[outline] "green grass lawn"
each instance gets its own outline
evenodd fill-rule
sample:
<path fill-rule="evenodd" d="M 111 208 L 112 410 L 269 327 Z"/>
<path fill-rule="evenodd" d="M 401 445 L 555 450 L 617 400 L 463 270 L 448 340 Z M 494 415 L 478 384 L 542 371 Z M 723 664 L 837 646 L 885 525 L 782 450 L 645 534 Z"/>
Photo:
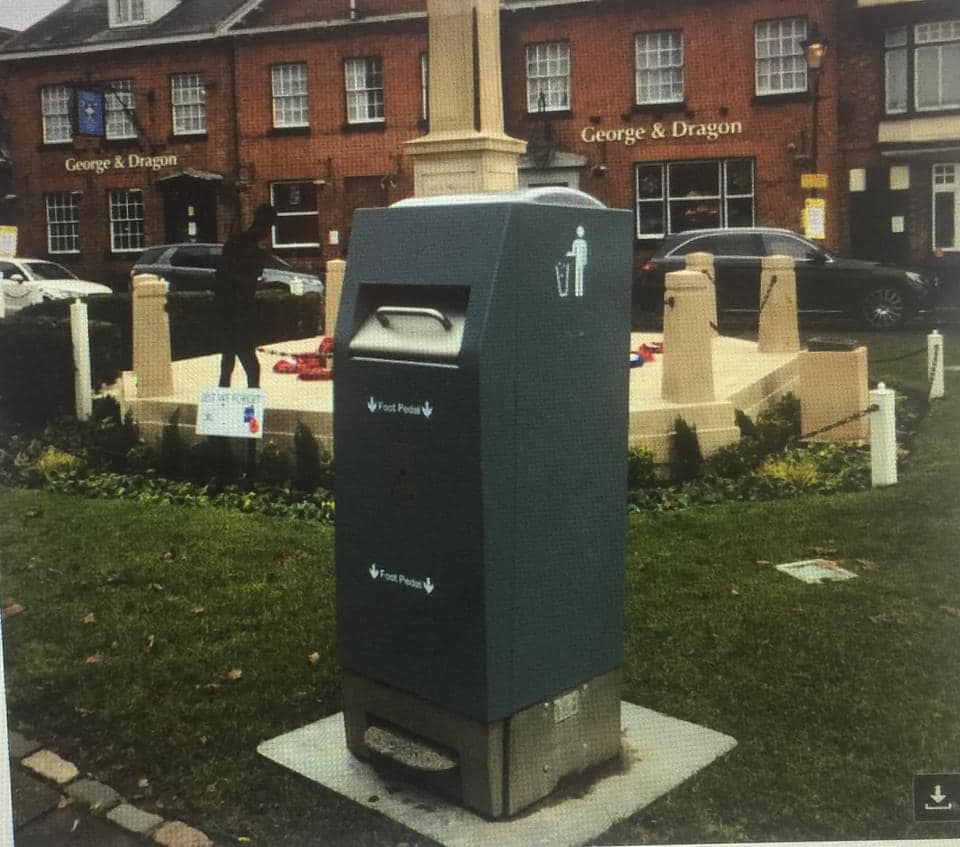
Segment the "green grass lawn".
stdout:
<path fill-rule="evenodd" d="M 900 485 L 864 493 L 760 503 L 739 503 L 630 517 L 628 545 L 625 699 L 733 735 L 739 742 L 734 751 L 600 839 L 604 843 L 960 836 L 960 824 L 913 824 L 911 779 L 914 773 L 960 771 L 960 452 L 957 448 L 960 379 L 948 372 L 946 399 L 934 404 L 902 466 Z M 339 710 L 338 673 L 335 658 L 332 529 L 328 526 L 219 510 L 78 499 L 38 491 L 0 490 L 0 540 L 4 598 L 15 598 L 26 610 L 3 623 L 11 724 L 55 748 L 141 806 L 186 819 L 227 844 L 242 836 L 262 845 L 394 845 L 428 842 L 257 757 L 257 743 Z M 772 564 L 817 556 L 836 559 L 859 575 L 856 580 L 811 587 L 775 571 Z M 925 359 L 912 358 L 877 366 L 872 376 L 922 389 Z M 922 331 L 889 337 L 865 336 L 874 358 L 892 357 L 920 346 Z M 947 363 L 960 363 L 960 332 L 947 335 Z"/>

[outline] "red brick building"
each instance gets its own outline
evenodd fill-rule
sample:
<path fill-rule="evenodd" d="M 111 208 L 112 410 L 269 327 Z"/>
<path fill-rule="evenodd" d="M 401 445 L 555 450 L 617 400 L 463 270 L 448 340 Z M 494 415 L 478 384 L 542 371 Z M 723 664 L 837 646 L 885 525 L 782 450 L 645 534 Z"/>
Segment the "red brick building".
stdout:
<path fill-rule="evenodd" d="M 946 281 L 960 279 L 960 7 L 948 0 L 850 0 L 844 6 L 838 27 L 843 51 L 839 58 L 843 84 L 840 107 L 845 175 L 841 200 L 842 239 L 854 255 L 934 268 Z"/>
<path fill-rule="evenodd" d="M 400 200 L 412 192 L 412 163 L 403 153 L 404 142 L 426 132 L 427 25 L 424 0 L 268 0 L 241 2 L 225 0 L 74 0 L 0 49 L 0 65 L 15 176 L 21 255 L 50 255 L 86 277 L 121 283 L 142 247 L 179 240 L 221 240 L 261 202 L 272 201 L 281 212 L 273 248 L 306 269 L 346 252 L 353 209 Z M 562 184 L 579 187 L 610 205 L 634 210 L 638 264 L 668 232 L 702 226 L 775 225 L 799 229 L 805 196 L 799 176 L 814 170 L 827 175 L 825 244 L 836 248 L 849 228 L 839 220 L 846 175 L 838 126 L 840 63 L 829 56 L 820 72 L 807 71 L 801 44 L 816 33 L 833 47 L 840 43 L 838 3 L 829 0 L 551 0 L 503 0 L 501 16 L 505 130 L 530 142 L 519 173 L 521 185 Z"/>

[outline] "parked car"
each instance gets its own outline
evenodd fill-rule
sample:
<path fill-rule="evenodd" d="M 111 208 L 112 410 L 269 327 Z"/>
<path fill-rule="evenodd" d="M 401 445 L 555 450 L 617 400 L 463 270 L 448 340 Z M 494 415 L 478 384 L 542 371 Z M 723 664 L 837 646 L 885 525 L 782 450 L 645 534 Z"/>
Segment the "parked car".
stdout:
<path fill-rule="evenodd" d="M 166 280 L 173 291 L 201 291 L 213 289 L 216 270 L 222 254 L 222 244 L 202 243 L 181 243 L 150 247 L 143 252 L 131 269 L 131 277 L 141 273 L 154 274 Z M 314 274 L 299 272 L 278 256 L 268 253 L 261 281 L 264 288 L 278 288 L 288 290 L 295 294 L 308 293 L 322 293 L 324 289 L 322 279 Z"/>
<path fill-rule="evenodd" d="M 795 258 L 798 311 L 841 312 L 857 317 L 873 329 L 891 329 L 899 326 L 919 310 L 930 308 L 935 302 L 940 283 L 936 276 L 877 263 L 834 256 L 818 245 L 788 230 L 754 227 L 686 231 L 666 237 L 654 254 L 641 268 L 636 295 L 642 308 L 658 308 L 663 299 L 664 274 L 684 268 L 686 254 L 706 251 L 714 256 L 718 310 L 758 309 L 761 257 L 778 254 Z"/>
<path fill-rule="evenodd" d="M 5 312 L 11 313 L 40 300 L 65 299 L 112 293 L 112 289 L 106 285 L 79 279 L 69 270 L 56 262 L 30 258 L 0 258 L 0 278 L 2 282 Z"/>

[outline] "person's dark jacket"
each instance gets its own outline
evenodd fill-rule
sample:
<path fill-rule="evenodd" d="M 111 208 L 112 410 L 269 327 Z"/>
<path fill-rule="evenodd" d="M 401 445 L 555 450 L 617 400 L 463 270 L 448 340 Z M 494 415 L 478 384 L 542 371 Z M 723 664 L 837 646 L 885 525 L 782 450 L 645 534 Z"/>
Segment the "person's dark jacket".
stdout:
<path fill-rule="evenodd" d="M 220 262 L 217 269 L 214 290 L 214 308 L 224 340 L 240 346 L 253 346 L 256 332 L 257 312 L 255 297 L 258 281 L 262 274 L 266 254 L 259 246 L 255 236 L 248 230 L 229 237 L 224 245 Z"/>

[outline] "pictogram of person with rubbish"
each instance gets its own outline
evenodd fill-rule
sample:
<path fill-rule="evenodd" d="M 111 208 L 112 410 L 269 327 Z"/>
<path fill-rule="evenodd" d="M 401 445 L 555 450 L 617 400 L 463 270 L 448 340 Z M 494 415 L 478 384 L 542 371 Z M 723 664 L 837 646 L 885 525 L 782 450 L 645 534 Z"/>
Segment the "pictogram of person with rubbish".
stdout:
<path fill-rule="evenodd" d="M 582 225 L 577 227 L 576 232 L 576 237 L 567 256 L 573 259 L 574 271 L 574 293 L 575 297 L 583 297 L 584 291 L 584 274 L 585 268 L 588 262 L 588 246 L 585 237 L 585 230 Z"/>
<path fill-rule="evenodd" d="M 257 285 L 263 270 L 266 254 L 261 244 L 268 236 L 277 219 L 276 209 L 264 203 L 255 210 L 253 220 L 249 228 L 227 238 L 216 274 L 214 294 L 214 308 L 217 324 L 221 362 L 219 387 L 229 388 L 235 362 L 238 358 L 246 374 L 247 387 L 259 388 L 260 366 L 255 351 L 258 320 L 255 297 Z"/>

